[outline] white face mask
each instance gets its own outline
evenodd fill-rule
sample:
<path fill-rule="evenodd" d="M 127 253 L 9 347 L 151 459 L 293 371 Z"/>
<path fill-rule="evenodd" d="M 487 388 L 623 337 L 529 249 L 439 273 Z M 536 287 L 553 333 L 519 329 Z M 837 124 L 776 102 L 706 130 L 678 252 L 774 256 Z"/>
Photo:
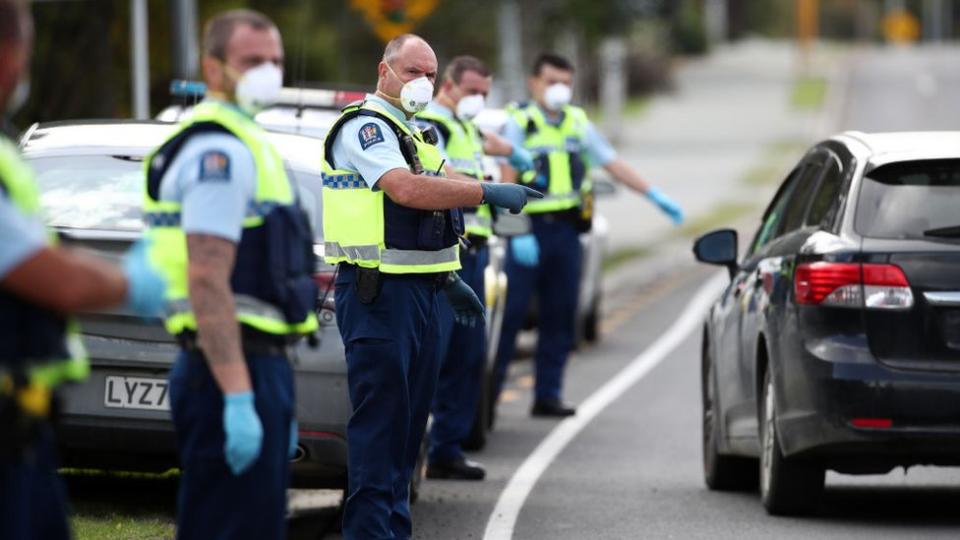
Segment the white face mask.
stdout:
<path fill-rule="evenodd" d="M 470 120 L 477 116 L 485 107 L 485 97 L 481 94 L 476 94 L 464 97 L 457 103 L 456 113 L 459 118 L 463 119 Z"/>
<path fill-rule="evenodd" d="M 561 83 L 556 83 L 546 88 L 544 95 L 544 104 L 550 111 L 558 111 L 564 106 L 569 104 L 572 98 L 572 89 L 568 85 Z"/>
<path fill-rule="evenodd" d="M 400 100 L 403 107 L 406 111 L 416 114 L 423 111 L 433 98 L 434 84 L 425 76 L 404 83 L 400 93 Z"/>
<path fill-rule="evenodd" d="M 21 107 L 25 104 L 30 94 L 30 90 L 31 86 L 30 79 L 21 79 L 18 83 L 14 91 L 9 98 L 6 108 L 6 113 L 10 116 L 12 116 L 18 112 Z"/>
<path fill-rule="evenodd" d="M 276 102 L 282 89 L 283 71 L 273 63 L 266 62 L 260 65 L 250 69 L 243 73 L 236 85 L 235 94 L 238 106 L 250 115 L 254 115 L 263 109 Z"/>

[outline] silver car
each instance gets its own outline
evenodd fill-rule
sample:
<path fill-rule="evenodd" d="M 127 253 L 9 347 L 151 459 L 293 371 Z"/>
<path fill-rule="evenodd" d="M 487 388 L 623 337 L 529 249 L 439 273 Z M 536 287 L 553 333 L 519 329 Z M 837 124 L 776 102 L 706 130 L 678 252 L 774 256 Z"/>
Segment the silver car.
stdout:
<path fill-rule="evenodd" d="M 92 372 L 89 381 L 66 390 L 59 438 L 65 467 L 136 471 L 163 471 L 178 466 L 169 408 L 167 374 L 179 349 L 158 320 L 143 320 L 121 310 L 84 314 L 81 319 L 83 335 L 91 358 Z M 24 156 L 37 171 L 44 211 L 63 241 L 115 261 L 140 234 L 144 155 L 164 141 L 175 127 L 169 123 L 104 121 L 37 124 L 20 138 Z M 332 267 L 323 265 L 319 256 L 315 278 L 321 286 L 319 344 L 315 349 L 301 343 L 293 354 L 300 442 L 293 466 L 293 486 L 314 488 L 341 488 L 345 485 L 347 457 L 346 426 L 351 410 L 347 392 L 345 356 L 333 313 Z M 321 185 L 317 139 L 291 134 L 269 135 L 285 159 L 300 192 L 301 201 L 313 221 L 318 255 L 322 255 L 321 228 Z"/>

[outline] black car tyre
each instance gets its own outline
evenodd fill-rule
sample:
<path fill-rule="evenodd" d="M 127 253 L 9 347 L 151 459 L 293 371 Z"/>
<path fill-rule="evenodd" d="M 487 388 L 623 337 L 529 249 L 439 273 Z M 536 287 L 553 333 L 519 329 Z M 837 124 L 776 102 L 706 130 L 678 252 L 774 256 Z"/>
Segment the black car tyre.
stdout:
<path fill-rule="evenodd" d="M 776 423 L 776 392 L 772 375 L 769 369 L 765 371 L 760 406 L 760 432 L 761 454 L 760 479 L 761 502 L 770 515 L 802 515 L 811 513 L 817 509 L 824 487 L 825 479 L 825 467 L 812 461 L 785 458 L 782 453 Z"/>
<path fill-rule="evenodd" d="M 757 459 L 719 454 L 719 442 L 721 435 L 719 405 L 716 399 L 716 380 L 713 362 L 708 349 L 704 347 L 702 367 L 702 445 L 704 480 L 709 490 L 722 491 L 756 491 L 759 480 L 759 468 Z"/>
<path fill-rule="evenodd" d="M 588 343 L 598 343 L 600 336 L 600 320 L 601 302 L 599 294 L 591 302 L 591 309 L 584 318 L 582 331 L 584 340 Z"/>

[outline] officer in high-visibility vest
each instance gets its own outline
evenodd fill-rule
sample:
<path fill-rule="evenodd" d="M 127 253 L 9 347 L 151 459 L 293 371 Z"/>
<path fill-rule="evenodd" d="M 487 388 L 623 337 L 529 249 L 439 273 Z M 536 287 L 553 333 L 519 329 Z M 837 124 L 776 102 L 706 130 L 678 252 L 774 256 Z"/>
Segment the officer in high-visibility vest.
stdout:
<path fill-rule="evenodd" d="M 448 308 L 441 306 L 444 317 L 443 332 L 448 341 L 434 401 L 426 478 L 482 480 L 486 473 L 481 465 L 464 457 L 462 445 L 471 432 L 479 400 L 486 349 L 486 334 L 484 326 L 469 327 L 454 324 Z M 492 83 L 490 70 L 478 59 L 471 56 L 458 56 L 445 67 L 444 79 L 437 96 L 416 119 L 437 129 L 439 141 L 437 145 L 446 161 L 451 176 L 484 181 L 483 154 L 508 156 L 512 166 L 523 172 L 533 169 L 533 163 L 529 153 L 520 145 L 515 146 L 493 133 L 481 133 L 471 120 L 483 109 Z M 482 301 L 484 297 L 484 272 L 488 263 L 487 242 L 492 233 L 492 215 L 488 206 L 464 208 L 467 245 L 460 253 L 462 268 L 459 274 Z"/>
<path fill-rule="evenodd" d="M 377 92 L 345 108 L 324 141 L 323 220 L 326 262 L 338 265 L 335 294 L 337 318 L 347 357 L 349 394 L 354 411 L 348 423 L 348 494 L 344 509 L 343 530 L 346 539 L 387 538 L 410 538 L 409 485 L 421 445 L 443 351 L 440 346 L 439 293 L 444 292 L 459 325 L 483 325 L 483 306 L 471 288 L 459 276 L 459 237 L 463 232 L 461 207 L 487 203 L 519 212 L 529 198 L 540 194 L 523 186 L 443 178 L 445 170 L 442 155 L 411 119 L 431 102 L 438 66 L 434 51 L 422 38 L 407 34 L 388 42 L 378 69 Z"/>
<path fill-rule="evenodd" d="M 215 16 L 204 26 L 202 72 L 209 92 L 176 131 L 146 159 L 145 216 L 153 243 L 150 255 L 169 279 L 167 330 L 176 337 L 182 349 L 170 374 L 170 400 L 182 471 L 177 517 L 178 538 L 284 538 L 286 534 L 286 492 L 289 482 L 289 463 L 297 441 L 293 372 L 286 353 L 291 344 L 316 330 L 313 237 L 307 217 L 299 204 L 296 186 L 286 172 L 282 158 L 253 115 L 278 97 L 282 84 L 284 53 L 278 28 L 265 15 L 249 10 L 232 10 Z"/>
<path fill-rule="evenodd" d="M 127 309 L 144 316 L 158 316 L 162 311 L 164 299 L 164 278 L 149 266 L 143 244 L 138 244 L 127 256 L 122 270 L 78 252 L 57 246 L 56 236 L 45 228 L 40 205 L 40 189 L 29 166 L 21 159 L 13 141 L 0 134 L 0 538 L 13 540 L 70 539 L 65 492 L 57 473 L 53 427 L 58 389 L 62 384 L 84 380 L 90 369 L 71 314 L 125 304 Z M 0 119 L 7 135 L 7 118 L 24 102 L 29 91 L 27 70 L 32 44 L 32 25 L 26 4 L 18 0 L 0 0 Z"/>
<path fill-rule="evenodd" d="M 574 68 L 568 60 L 555 54 L 542 54 L 536 60 L 527 85 L 533 101 L 511 107 L 511 117 L 504 129 L 504 136 L 513 143 L 523 145 L 534 154 L 537 170 L 520 176 L 520 182 L 544 192 L 546 196 L 525 208 L 532 218 L 532 235 L 513 238 L 506 268 L 509 282 L 508 297 L 497 361 L 495 392 L 499 393 L 515 348 L 516 337 L 524 321 L 533 292 L 538 290 L 538 341 L 535 356 L 535 395 L 531 412 L 532 416 L 561 417 L 575 414 L 575 409 L 562 402 L 562 379 L 568 356 L 574 345 L 575 323 L 581 266 L 580 233 L 589 229 L 592 212 L 592 200 L 587 173 L 591 167 L 602 167 L 615 179 L 647 197 L 676 223 L 682 222 L 683 212 L 676 203 L 648 183 L 621 158 L 588 119 L 583 109 L 570 105 Z"/>

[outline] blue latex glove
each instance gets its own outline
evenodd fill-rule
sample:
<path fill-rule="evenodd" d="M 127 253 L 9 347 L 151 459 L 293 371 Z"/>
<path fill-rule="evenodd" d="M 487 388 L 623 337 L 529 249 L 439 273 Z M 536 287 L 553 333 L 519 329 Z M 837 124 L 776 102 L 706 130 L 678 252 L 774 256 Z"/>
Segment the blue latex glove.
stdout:
<path fill-rule="evenodd" d="M 684 220 L 684 216 L 683 211 L 677 203 L 667 196 L 655 188 L 651 187 L 646 191 L 646 196 L 653 202 L 666 214 L 673 220 L 675 224 L 681 224 Z"/>
<path fill-rule="evenodd" d="M 125 306 L 142 317 L 161 316 L 165 305 L 166 280 L 150 263 L 148 257 L 149 242 L 142 239 L 135 243 L 125 256 L 122 265 L 127 281 L 127 296 L 125 302 Z"/>
<path fill-rule="evenodd" d="M 480 184 L 483 191 L 483 202 L 507 209 L 514 214 L 518 214 L 527 203 L 529 198 L 534 198 L 539 199 L 543 198 L 543 194 L 528 187 L 515 184 L 497 183 L 484 182 Z"/>
<path fill-rule="evenodd" d="M 298 425 L 295 417 L 291 422 L 290 433 L 290 437 L 288 451 L 288 458 L 292 460 L 295 456 L 297 447 L 298 439 Z"/>
<path fill-rule="evenodd" d="M 238 476 L 247 470 L 255 461 L 259 455 L 261 449 L 263 436 L 263 428 L 254 406 L 254 396 L 252 391 L 228 394 L 224 396 L 223 426 L 225 434 L 225 459 L 233 474 Z"/>
<path fill-rule="evenodd" d="M 531 155 L 525 148 L 515 145 L 514 144 L 512 152 L 508 159 L 509 164 L 520 173 L 530 170 L 535 169 L 535 164 Z"/>
<path fill-rule="evenodd" d="M 513 259 L 522 266 L 529 267 L 534 267 L 538 264 L 539 258 L 539 245 L 535 236 L 531 234 L 524 235 L 513 237 L 510 242 Z"/>
<path fill-rule="evenodd" d="M 485 309 L 483 304 L 472 289 L 460 277 L 456 272 L 451 272 L 447 283 L 443 289 L 454 312 L 455 321 L 462 326 L 473 327 L 483 323 L 485 316 Z"/>

